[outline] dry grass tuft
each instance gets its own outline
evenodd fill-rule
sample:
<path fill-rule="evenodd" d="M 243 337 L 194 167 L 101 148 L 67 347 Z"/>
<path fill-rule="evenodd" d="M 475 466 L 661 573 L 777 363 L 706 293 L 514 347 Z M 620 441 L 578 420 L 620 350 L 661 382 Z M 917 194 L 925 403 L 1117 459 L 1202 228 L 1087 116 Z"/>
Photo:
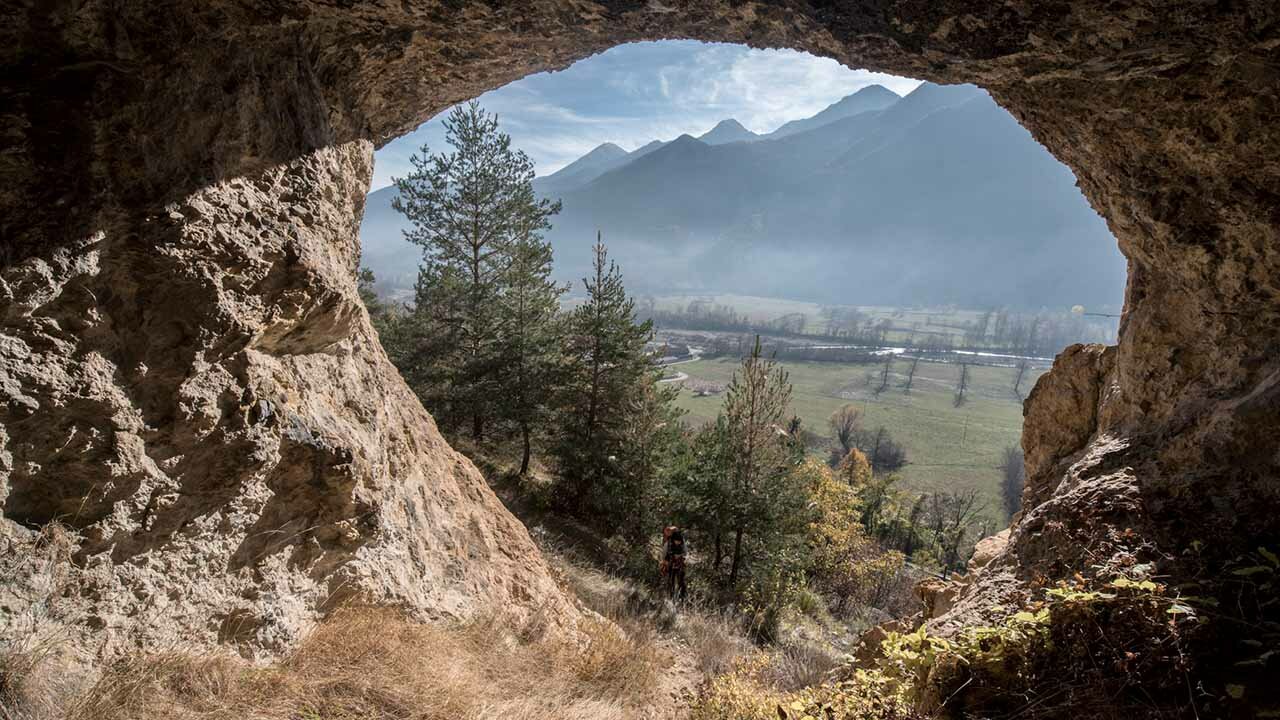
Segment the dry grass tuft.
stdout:
<path fill-rule="evenodd" d="M 663 659 L 650 638 L 626 633 L 606 623 L 586 623 L 584 645 L 553 639 L 526 639 L 526 633 L 490 619 L 452 627 L 416 624 L 387 609 L 355 608 L 338 613 L 309 636 L 295 653 L 276 666 L 258 667 L 231 656 L 174 653 L 134 658 L 113 666 L 69 714 L 73 720 L 140 720 L 172 718 L 283 720 L 379 718 L 439 719 L 512 717 L 621 720 L 641 716 L 659 677 Z"/>
<path fill-rule="evenodd" d="M 51 675 L 46 669 L 47 661 L 50 651 L 42 647 L 20 649 L 8 648 L 0 654 L 0 720 L 32 720 L 57 717 L 57 699 L 60 694 L 53 686 Z"/>
<path fill-rule="evenodd" d="M 77 691 L 77 674 L 68 671 L 79 661 L 68 651 L 69 623 L 76 620 L 75 611 L 64 602 L 71 581 L 69 560 L 76 544 L 69 530 L 57 523 L 50 523 L 37 532 L 26 531 L 15 526 L 4 528 L 0 535 L 0 577 L 5 581 L 0 593 L 0 603 L 17 605 L 22 610 L 4 616 L 0 634 L 0 720 L 37 720 L 60 717 L 62 708 Z"/>
<path fill-rule="evenodd" d="M 754 646 L 742 631 L 740 623 L 725 611 L 688 613 L 679 627 L 679 633 L 692 651 L 696 668 L 703 677 L 712 678 L 728 672 L 738 659 L 754 652 Z"/>
<path fill-rule="evenodd" d="M 841 659 L 829 649 L 803 640 L 781 643 L 770 655 L 769 662 L 763 674 L 764 678 L 772 687 L 784 692 L 792 692 L 827 681 L 833 671 L 840 667 Z"/>

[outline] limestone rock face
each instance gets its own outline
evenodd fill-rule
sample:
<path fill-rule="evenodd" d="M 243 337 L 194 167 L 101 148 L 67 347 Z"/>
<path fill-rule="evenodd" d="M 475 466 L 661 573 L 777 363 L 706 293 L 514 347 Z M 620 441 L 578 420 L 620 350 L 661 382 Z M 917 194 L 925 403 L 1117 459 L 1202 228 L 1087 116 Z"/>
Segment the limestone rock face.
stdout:
<path fill-rule="evenodd" d="M 77 534 L 73 568 L 57 593 L 58 620 L 99 631 L 85 641 L 105 657 L 133 648 L 222 641 L 253 655 L 284 652 L 323 610 L 347 599 L 397 605 L 426 618 L 462 618 L 477 612 L 539 613 L 566 627 L 577 618 L 521 524 L 508 515 L 467 460 L 450 449 L 380 349 L 355 290 L 356 225 L 372 169 L 372 144 L 354 141 L 313 152 L 255 178 L 214 183 L 126 232 L 106 231 L 24 264 L 5 276 L 0 370 L 7 408 L 1 435 L 5 535 L 20 550 L 28 529 L 59 519 Z M 0 625 L 15 619 L 0 610 Z"/>
<path fill-rule="evenodd" d="M 562 603 L 523 531 L 495 503 L 467 463 L 451 452 L 376 348 L 349 279 L 371 148 L 455 103 L 532 72 L 556 69 L 621 42 L 676 37 L 798 48 L 862 66 L 938 81 L 980 83 L 1075 173 L 1086 196 L 1109 223 L 1131 265 L 1119 346 L 1068 348 L 1028 400 L 1025 440 L 1029 477 L 1024 513 L 1009 542 L 935 625 L 945 631 L 1027 591 L 1031 579 L 1135 562 L 1156 562 L 1176 580 L 1180 550 L 1196 539 L 1225 559 L 1280 531 L 1280 68 L 1280 4 L 1077 0 L 1061 3 L 883 0 L 818 3 L 669 0 L 325 3 L 309 0 L 264 3 L 89 0 L 55 7 L 13 3 L 0 12 L 0 250 L 0 493 L 4 518 L 27 527 L 61 516 L 81 532 L 75 568 L 94 580 L 83 601 L 105 605 L 100 621 L 133 638 L 190 630 L 203 640 L 226 615 L 254 653 L 286 645 L 299 623 L 351 588 L 431 614 L 454 613 L 483 602 Z M 141 626 L 163 602 L 181 619 Z"/>
<path fill-rule="evenodd" d="M 974 552 L 967 565 L 968 573 L 971 576 L 976 574 L 988 565 L 1007 548 L 1010 534 L 1010 530 L 1006 529 L 996 534 L 982 539 L 975 545 Z"/>
<path fill-rule="evenodd" d="M 1075 345 L 1064 350 L 1056 360 L 1053 371 L 1034 387 L 1027 399 L 1024 410 L 1024 453 L 1028 481 L 1024 494 L 1024 505 L 1032 509 L 1052 497 L 1063 470 L 1074 454 L 1081 452 L 1098 428 L 1099 405 L 1114 364 L 1115 351 L 1100 345 L 1083 346 Z"/>

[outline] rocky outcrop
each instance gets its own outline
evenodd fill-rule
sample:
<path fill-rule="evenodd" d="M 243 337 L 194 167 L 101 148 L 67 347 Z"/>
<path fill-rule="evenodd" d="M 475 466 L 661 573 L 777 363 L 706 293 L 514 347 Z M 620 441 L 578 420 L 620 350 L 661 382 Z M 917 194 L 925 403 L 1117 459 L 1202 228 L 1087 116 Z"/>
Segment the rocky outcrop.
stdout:
<path fill-rule="evenodd" d="M 0 430 L 4 535 L 11 561 L 27 555 L 35 528 L 55 520 L 67 525 L 76 542 L 69 571 L 43 594 L 59 611 L 45 620 L 83 630 L 86 649 L 106 657 L 136 648 L 224 642 L 251 656 L 284 652 L 321 612 L 349 600 L 397 605 L 423 618 L 464 618 L 480 611 L 547 616 L 553 624 L 572 625 L 576 616 L 526 532 L 500 505 L 475 469 L 442 440 L 430 418 L 384 356 L 356 293 L 357 221 L 372 169 L 372 145 L 355 141 L 307 154 L 258 177 L 214 183 L 127 232 L 103 232 L 22 265 L 5 274 L 0 363 L 7 408 Z M 0 608 L 0 627 L 21 618 Z M 22 610 L 19 598 L 11 596 L 7 611 Z"/>
<path fill-rule="evenodd" d="M 982 539 L 976 543 L 973 554 L 967 565 L 970 575 L 975 574 L 987 566 L 1007 548 L 1011 530 L 1005 529 L 996 534 Z"/>
<path fill-rule="evenodd" d="M 971 0 L 838 2 L 565 2 L 554 0 L 366 3 L 90 2 L 51 8 L 17 3 L 1 11 L 0 235 L 3 239 L 0 443 L 4 518 L 26 528 L 59 516 L 79 530 L 76 571 L 103 578 L 84 592 L 133 638 L 178 631 L 214 638 L 207 618 L 245 609 L 251 653 L 282 647 L 297 623 L 349 589 L 439 615 L 496 599 L 528 609 L 556 594 L 522 530 L 494 502 L 468 464 L 451 452 L 376 349 L 351 287 L 353 239 L 371 148 L 460 100 L 533 72 L 550 70 L 625 41 L 677 37 L 799 48 L 863 66 L 939 81 L 980 83 L 1074 172 L 1131 262 L 1119 347 L 1068 349 L 1027 402 L 1027 507 L 1008 544 L 936 625 L 944 630 L 1027 592 L 1037 579 L 1133 562 L 1159 562 L 1176 579 L 1180 550 L 1198 540 L 1221 560 L 1280 535 L 1280 127 L 1280 4 L 1155 2 L 984 3 Z M 163 602 L 188 619 L 145 628 L 145 613 Z"/>

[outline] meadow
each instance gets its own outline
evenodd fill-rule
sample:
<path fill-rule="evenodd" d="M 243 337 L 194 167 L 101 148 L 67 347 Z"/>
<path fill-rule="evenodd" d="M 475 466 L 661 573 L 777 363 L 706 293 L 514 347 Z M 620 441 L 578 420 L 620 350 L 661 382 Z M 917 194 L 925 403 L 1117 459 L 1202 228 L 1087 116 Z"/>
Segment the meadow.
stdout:
<path fill-rule="evenodd" d="M 1017 368 L 970 365 L 967 400 L 957 408 L 954 401 L 961 368 L 956 364 L 920 361 L 909 394 L 903 388 L 911 362 L 897 358 L 893 363 L 886 389 L 877 395 L 875 391 L 881 384 L 879 365 L 803 362 L 785 362 L 793 387 L 792 410 L 810 430 L 825 435 L 829 433 L 827 419 L 838 407 L 850 403 L 864 411 L 864 427 L 885 426 L 908 451 L 908 464 L 899 472 L 903 486 L 921 492 L 951 489 L 978 489 L 987 504 L 985 515 L 1001 528 L 1008 522 L 1000 507 L 999 488 L 1001 453 L 1006 446 L 1019 444 L 1022 422 L 1021 399 L 1012 390 Z M 727 384 L 739 365 L 737 358 L 721 357 L 680 364 L 677 368 L 688 375 L 690 384 L 704 383 Z M 713 420 L 720 410 L 724 394 L 696 397 L 689 389 L 682 389 L 677 402 L 692 426 Z M 1020 389 L 1024 395 L 1044 370 L 1028 368 Z"/>

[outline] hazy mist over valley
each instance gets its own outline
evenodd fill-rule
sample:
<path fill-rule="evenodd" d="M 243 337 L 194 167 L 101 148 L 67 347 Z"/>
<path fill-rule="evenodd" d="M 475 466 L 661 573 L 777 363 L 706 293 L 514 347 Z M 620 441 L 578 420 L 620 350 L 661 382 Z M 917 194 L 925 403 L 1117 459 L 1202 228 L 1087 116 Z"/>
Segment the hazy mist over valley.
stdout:
<path fill-rule="evenodd" d="M 653 140 L 629 152 L 616 144 L 603 143 L 568 165 L 535 181 L 537 193 L 564 204 L 547 235 L 555 250 L 557 278 L 576 283 L 589 265 L 589 248 L 599 229 L 634 291 L 649 294 L 743 293 L 835 304 L 1039 308 L 1063 309 L 1078 304 L 1115 311 L 1122 299 L 1126 266 L 1107 227 L 1075 187 L 1075 178 L 980 88 L 924 83 L 903 98 L 879 85 L 866 86 L 813 115 L 789 121 L 766 133 L 754 133 L 730 117 L 703 134 Z M 393 185 L 370 193 L 361 232 L 365 265 L 374 271 L 383 292 L 405 295 L 415 280 L 421 251 L 400 236 L 407 222 L 390 206 L 396 192 Z"/>

